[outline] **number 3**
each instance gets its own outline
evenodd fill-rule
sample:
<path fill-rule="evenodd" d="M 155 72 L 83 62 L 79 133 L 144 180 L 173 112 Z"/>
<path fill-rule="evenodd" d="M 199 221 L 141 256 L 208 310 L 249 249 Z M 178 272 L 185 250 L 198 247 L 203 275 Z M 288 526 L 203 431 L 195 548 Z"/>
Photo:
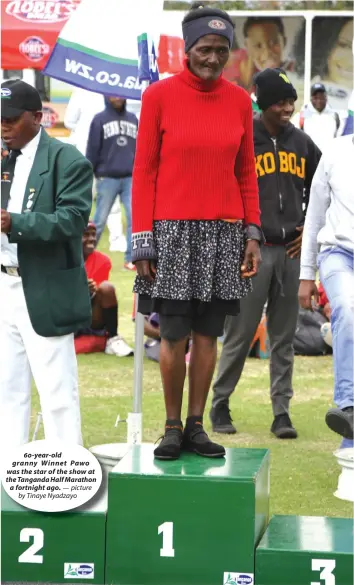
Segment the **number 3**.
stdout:
<path fill-rule="evenodd" d="M 336 565 L 336 561 L 327 559 L 312 559 L 312 571 L 321 571 L 320 575 L 320 579 L 324 581 L 324 585 L 336 585 L 335 581 L 335 577 L 333 571 Z M 316 581 L 317 582 L 311 582 L 311 585 L 322 585 L 321 583 Z"/>
<path fill-rule="evenodd" d="M 31 537 L 33 538 L 33 542 L 31 546 L 27 549 L 19 556 L 18 561 L 20 563 L 36 563 L 40 564 L 43 563 L 43 555 L 35 554 L 42 549 L 44 544 L 44 534 L 42 530 L 37 528 L 23 528 L 20 533 L 20 542 L 30 542 Z"/>
<path fill-rule="evenodd" d="M 158 527 L 158 534 L 163 534 L 163 543 L 162 541 L 163 546 L 160 550 L 160 557 L 175 557 L 175 552 L 173 546 L 173 522 L 165 522 Z"/>

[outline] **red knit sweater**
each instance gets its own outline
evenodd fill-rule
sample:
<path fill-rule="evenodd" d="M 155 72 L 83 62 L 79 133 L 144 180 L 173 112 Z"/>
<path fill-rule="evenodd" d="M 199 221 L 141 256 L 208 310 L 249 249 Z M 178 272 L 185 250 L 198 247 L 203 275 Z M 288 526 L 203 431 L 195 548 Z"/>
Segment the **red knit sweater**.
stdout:
<path fill-rule="evenodd" d="M 244 219 L 246 224 L 252 223 L 260 226 L 260 217 L 257 180 L 254 159 L 252 109 L 250 97 L 245 91 L 222 78 L 211 82 L 206 82 L 194 76 L 186 66 L 182 73 L 153 84 L 143 94 L 133 178 L 132 208 L 133 212 L 133 233 L 152 231 L 153 220 L 189 220 Z"/>

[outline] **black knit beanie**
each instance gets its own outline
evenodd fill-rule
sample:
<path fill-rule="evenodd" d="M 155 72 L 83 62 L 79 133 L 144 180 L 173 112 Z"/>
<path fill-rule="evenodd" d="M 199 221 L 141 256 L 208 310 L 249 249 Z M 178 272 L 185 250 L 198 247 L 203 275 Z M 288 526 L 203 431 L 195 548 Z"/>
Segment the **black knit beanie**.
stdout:
<path fill-rule="evenodd" d="M 255 90 L 258 105 L 261 110 L 266 110 L 271 106 L 285 99 L 292 99 L 297 100 L 297 93 L 295 88 L 292 84 L 283 70 L 278 68 L 272 69 L 268 68 L 263 71 L 256 74 L 254 78 Z"/>
<path fill-rule="evenodd" d="M 215 8 L 204 7 L 201 3 L 201 7 L 193 7 L 184 18 L 182 22 L 182 28 L 185 45 L 185 53 L 202 37 L 211 34 L 219 35 L 228 39 L 230 48 L 233 42 L 234 30 L 234 24 L 230 16 L 225 11 Z"/>

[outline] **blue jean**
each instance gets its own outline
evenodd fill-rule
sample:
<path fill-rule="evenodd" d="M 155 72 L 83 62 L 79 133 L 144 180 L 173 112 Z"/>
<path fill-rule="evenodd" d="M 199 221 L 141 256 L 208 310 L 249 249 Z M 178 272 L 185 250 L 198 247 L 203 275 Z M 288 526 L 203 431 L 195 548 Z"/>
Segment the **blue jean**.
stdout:
<path fill-rule="evenodd" d="M 328 297 L 331 308 L 331 322 L 333 345 L 334 385 L 334 401 L 338 407 L 342 409 L 354 405 L 354 382 L 353 378 L 354 354 L 354 254 L 342 248 L 338 247 L 333 247 L 320 253 L 318 260 L 320 279 Z"/>
<path fill-rule="evenodd" d="M 106 177 L 98 179 L 97 184 L 97 190 L 96 209 L 93 221 L 95 223 L 97 231 L 97 243 L 98 243 L 106 224 L 109 215 L 117 196 L 119 196 L 124 208 L 126 217 L 126 229 L 127 249 L 125 255 L 125 262 L 131 262 L 131 211 L 131 201 L 132 177 L 118 178 L 112 178 Z"/>

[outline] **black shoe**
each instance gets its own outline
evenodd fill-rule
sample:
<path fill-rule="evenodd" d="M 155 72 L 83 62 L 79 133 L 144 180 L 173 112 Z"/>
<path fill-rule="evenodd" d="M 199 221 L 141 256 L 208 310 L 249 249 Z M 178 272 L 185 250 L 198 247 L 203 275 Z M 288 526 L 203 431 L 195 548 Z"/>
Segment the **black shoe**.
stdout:
<path fill-rule="evenodd" d="M 330 409 L 327 413 L 325 419 L 327 424 L 330 429 L 343 437 L 347 439 L 354 439 L 353 428 L 353 407 L 348 407 L 343 409 L 335 408 Z"/>
<path fill-rule="evenodd" d="M 275 417 L 270 430 L 277 438 L 282 439 L 293 439 L 297 438 L 297 431 L 293 426 L 290 418 L 287 413 L 285 413 L 275 416 Z"/>
<path fill-rule="evenodd" d="M 183 436 L 182 449 L 186 451 L 193 452 L 203 457 L 216 458 L 220 458 L 225 456 L 225 451 L 224 447 L 210 440 L 201 423 L 197 424 L 185 429 Z"/>
<path fill-rule="evenodd" d="M 225 434 L 235 434 L 237 431 L 235 427 L 232 423 L 232 419 L 230 414 L 230 410 L 225 402 L 211 409 L 210 414 L 210 419 L 212 423 L 212 428 L 213 432 Z"/>
<path fill-rule="evenodd" d="M 180 458 L 182 440 L 183 438 L 183 428 L 181 423 L 177 424 L 171 424 L 171 421 L 167 421 L 165 428 L 165 434 L 162 438 L 160 444 L 156 447 L 154 451 L 154 455 L 156 459 L 165 460 L 174 460 Z"/>

